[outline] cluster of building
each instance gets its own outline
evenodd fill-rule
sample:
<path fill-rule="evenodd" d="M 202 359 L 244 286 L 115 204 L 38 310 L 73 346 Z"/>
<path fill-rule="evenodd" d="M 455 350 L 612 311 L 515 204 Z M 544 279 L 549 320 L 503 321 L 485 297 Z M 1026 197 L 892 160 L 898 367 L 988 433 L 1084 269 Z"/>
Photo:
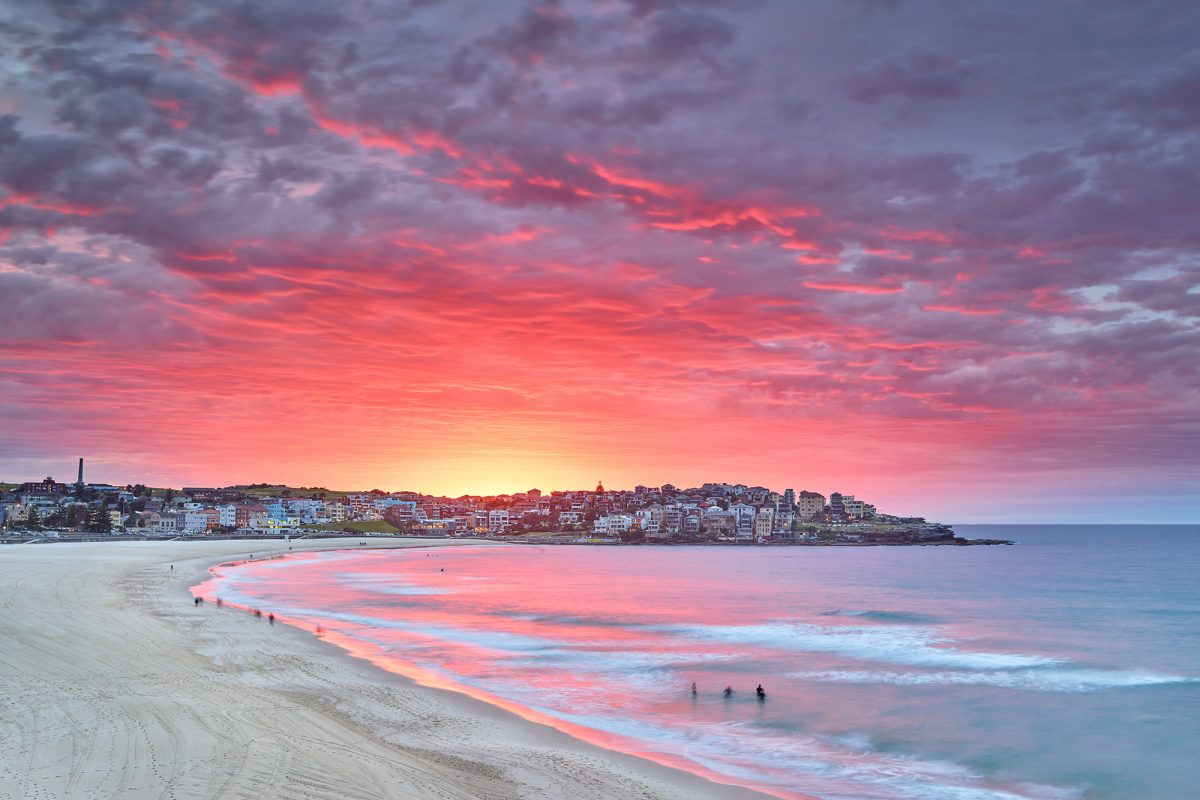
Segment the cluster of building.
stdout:
<path fill-rule="evenodd" d="M 584 512 L 582 521 L 590 525 L 592 533 L 599 537 L 633 538 L 648 541 L 730 541 L 742 543 L 760 543 L 796 540 L 816 535 L 819 525 L 835 525 L 875 519 L 879 516 L 875 507 L 854 497 L 834 492 L 827 497 L 817 492 L 788 489 L 781 493 L 757 486 L 707 483 L 698 488 L 682 489 L 667 484 L 661 487 L 638 486 L 633 491 L 604 492 L 601 486 L 593 493 L 567 493 L 573 510 L 559 513 L 559 521 L 566 514 L 576 521 L 582 509 L 596 508 L 594 521 Z"/>
<path fill-rule="evenodd" d="M 199 535 L 215 533 L 287 533 L 311 526 L 382 520 L 400 532 L 419 535 L 508 536 L 533 532 L 564 532 L 583 538 L 622 541 L 723 541 L 743 543 L 787 542 L 815 538 L 823 525 L 907 521 L 878 514 L 874 506 L 847 494 L 786 490 L 781 493 L 763 487 L 715 483 L 684 489 L 669 485 L 607 492 L 601 484 L 592 490 L 542 492 L 536 489 L 510 495 L 442 497 L 406 492 L 333 493 L 320 490 L 280 489 L 272 494 L 259 487 L 157 489 L 82 483 L 82 461 L 79 480 L 73 484 L 56 483 L 52 478 L 23 484 L 0 496 L 0 522 L 9 529 L 34 528 L 111 533 L 130 532 L 164 535 Z"/>

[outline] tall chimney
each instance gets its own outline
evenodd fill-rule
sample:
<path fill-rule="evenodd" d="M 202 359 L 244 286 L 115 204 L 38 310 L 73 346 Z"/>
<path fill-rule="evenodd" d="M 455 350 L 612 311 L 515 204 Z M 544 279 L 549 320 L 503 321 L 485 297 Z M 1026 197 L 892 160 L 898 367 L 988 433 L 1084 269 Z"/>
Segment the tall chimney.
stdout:
<path fill-rule="evenodd" d="M 83 477 L 84 459 L 81 457 L 79 460 L 77 485 L 83 486 Z"/>

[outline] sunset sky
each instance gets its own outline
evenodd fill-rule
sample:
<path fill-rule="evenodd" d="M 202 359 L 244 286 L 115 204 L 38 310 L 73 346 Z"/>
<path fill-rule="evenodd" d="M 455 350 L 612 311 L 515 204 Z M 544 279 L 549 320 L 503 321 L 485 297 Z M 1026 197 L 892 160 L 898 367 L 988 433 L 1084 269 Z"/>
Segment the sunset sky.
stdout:
<path fill-rule="evenodd" d="M 0 18 L 0 480 L 73 479 L 76 457 L 87 457 L 89 480 L 176 486 L 263 482 L 462 493 L 719 481 L 852 493 L 888 511 L 948 521 L 1197 521 L 1200 508 L 1200 5 L 1183 2 L 944 2 L 940 0 L 599 0 L 595 2 L 330 2 L 326 0 L 9 0 Z"/>

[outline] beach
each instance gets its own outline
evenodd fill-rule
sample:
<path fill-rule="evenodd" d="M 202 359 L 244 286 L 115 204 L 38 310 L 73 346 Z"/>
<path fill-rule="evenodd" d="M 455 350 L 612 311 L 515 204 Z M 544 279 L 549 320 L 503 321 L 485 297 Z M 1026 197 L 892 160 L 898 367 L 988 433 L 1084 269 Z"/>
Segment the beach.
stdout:
<path fill-rule="evenodd" d="M 420 685 L 355 658 L 309 632 L 212 603 L 195 606 L 188 588 L 203 581 L 213 563 L 303 550 L 358 548 L 359 540 L 312 541 L 209 541 L 69 543 L 7 546 L 0 549 L 0 794 L 4 800 L 49 800 L 53 798 L 482 798 L 746 798 L 766 795 L 707 781 L 691 774 L 590 745 L 472 698 Z M 364 540 L 368 546 L 440 546 L 452 542 Z"/>

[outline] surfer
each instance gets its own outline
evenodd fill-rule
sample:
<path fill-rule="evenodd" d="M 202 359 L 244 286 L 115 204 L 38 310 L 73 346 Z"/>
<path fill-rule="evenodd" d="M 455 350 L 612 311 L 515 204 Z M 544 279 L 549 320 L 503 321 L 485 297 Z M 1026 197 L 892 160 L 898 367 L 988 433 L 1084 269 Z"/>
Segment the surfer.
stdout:
<path fill-rule="evenodd" d="M 726 686 L 723 692 L 723 696 L 726 698 L 730 698 L 734 691 L 730 685 Z"/>
<path fill-rule="evenodd" d="M 756 689 L 756 695 L 759 700 L 765 700 L 766 694 L 761 684 L 759 684 Z"/>

